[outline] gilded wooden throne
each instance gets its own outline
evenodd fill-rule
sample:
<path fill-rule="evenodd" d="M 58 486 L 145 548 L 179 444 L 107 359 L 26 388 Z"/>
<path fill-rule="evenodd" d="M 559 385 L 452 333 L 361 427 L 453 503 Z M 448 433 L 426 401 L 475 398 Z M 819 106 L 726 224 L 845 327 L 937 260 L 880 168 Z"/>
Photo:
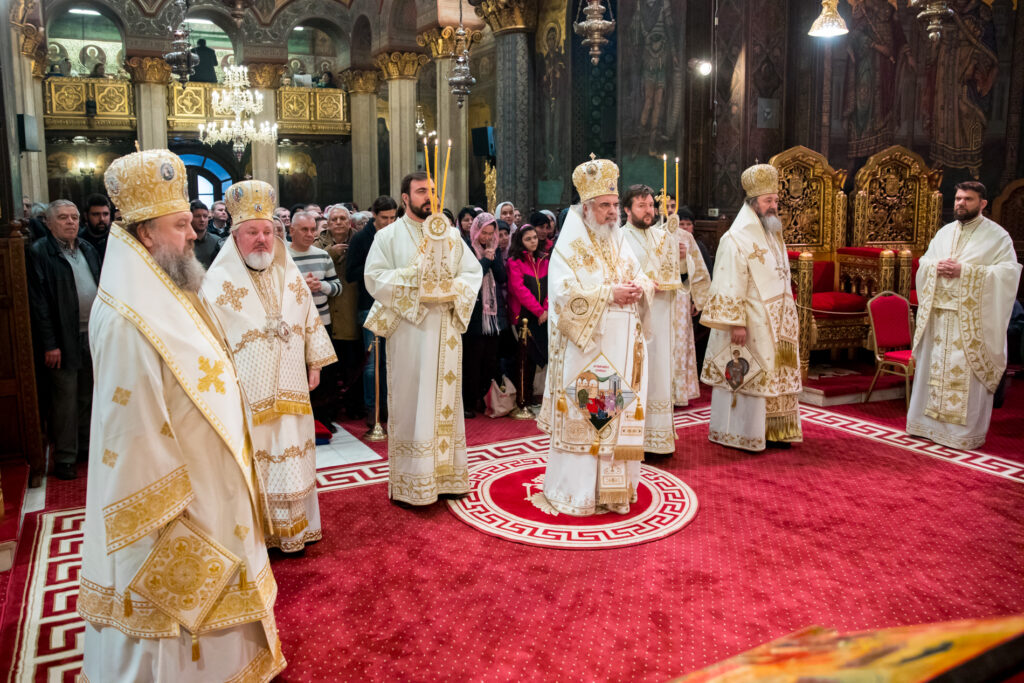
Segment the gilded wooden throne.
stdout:
<path fill-rule="evenodd" d="M 795 287 L 800 323 L 800 359 L 802 372 L 806 377 L 811 350 L 829 349 L 835 354 L 841 349 L 854 349 L 868 345 L 869 324 L 866 303 L 876 292 L 891 288 L 894 280 L 894 255 L 890 250 L 846 247 L 847 198 L 842 188 L 847 172 L 833 169 L 822 155 L 799 145 L 774 156 L 770 161 L 780 172 L 779 215 L 784 227 L 791 268 L 795 274 Z"/>
<path fill-rule="evenodd" d="M 896 291 L 916 305 L 916 288 L 914 284 L 918 259 L 926 250 L 939 225 L 942 207 L 942 194 L 938 191 L 943 171 L 930 169 L 919 155 L 901 146 L 893 146 L 872 156 L 856 174 L 854 183 L 855 199 L 853 234 L 853 244 L 858 247 L 892 250 L 898 254 L 898 282 Z"/>

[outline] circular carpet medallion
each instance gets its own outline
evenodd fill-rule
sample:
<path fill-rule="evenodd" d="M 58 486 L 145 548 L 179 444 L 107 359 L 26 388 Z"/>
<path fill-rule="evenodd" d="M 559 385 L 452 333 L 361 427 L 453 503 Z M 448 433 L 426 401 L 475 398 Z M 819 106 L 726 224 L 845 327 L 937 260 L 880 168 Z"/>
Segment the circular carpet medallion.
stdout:
<path fill-rule="evenodd" d="M 664 538 L 678 531 L 692 520 L 698 509 L 697 496 L 685 482 L 665 471 L 642 465 L 636 501 L 625 516 L 611 512 L 589 517 L 576 517 L 558 512 L 552 508 L 542 493 L 547 457 L 534 455 L 498 459 L 471 466 L 469 472 L 472 489 L 465 497 L 448 501 L 449 508 L 460 520 L 485 533 L 524 544 L 565 549 L 602 549 L 635 545 Z"/>

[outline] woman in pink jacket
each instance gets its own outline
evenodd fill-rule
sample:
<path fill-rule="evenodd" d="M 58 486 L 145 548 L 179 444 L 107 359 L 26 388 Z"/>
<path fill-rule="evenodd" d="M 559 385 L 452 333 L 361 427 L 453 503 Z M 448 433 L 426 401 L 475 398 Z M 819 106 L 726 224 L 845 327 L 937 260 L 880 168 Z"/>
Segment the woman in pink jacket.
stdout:
<path fill-rule="evenodd" d="M 527 224 L 513 232 L 507 264 L 508 278 L 508 299 L 510 311 L 510 322 L 518 336 L 521 332 L 522 321 L 526 319 L 529 332 L 526 360 L 523 370 L 526 381 L 525 395 L 529 404 L 533 402 L 533 379 L 538 366 L 543 367 L 547 365 L 548 345 L 547 320 L 548 316 L 547 279 L 549 264 L 549 254 L 539 249 L 538 233 L 533 226 Z"/>

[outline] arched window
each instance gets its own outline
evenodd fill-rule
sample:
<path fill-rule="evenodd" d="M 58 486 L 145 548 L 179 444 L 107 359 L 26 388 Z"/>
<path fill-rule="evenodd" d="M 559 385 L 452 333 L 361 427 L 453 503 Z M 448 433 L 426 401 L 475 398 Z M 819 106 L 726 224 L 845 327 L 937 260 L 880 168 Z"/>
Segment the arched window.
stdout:
<path fill-rule="evenodd" d="M 180 156 L 186 167 L 188 179 L 188 193 L 190 198 L 202 201 L 208 208 L 215 202 L 223 199 L 224 192 L 234 182 L 229 172 L 218 162 L 212 158 L 197 154 L 181 154 Z"/>
<path fill-rule="evenodd" d="M 112 76 L 123 75 L 124 49 L 122 33 L 118 25 L 105 13 L 84 2 L 73 4 L 65 10 L 57 13 L 48 23 L 46 31 L 49 69 L 66 76 Z"/>

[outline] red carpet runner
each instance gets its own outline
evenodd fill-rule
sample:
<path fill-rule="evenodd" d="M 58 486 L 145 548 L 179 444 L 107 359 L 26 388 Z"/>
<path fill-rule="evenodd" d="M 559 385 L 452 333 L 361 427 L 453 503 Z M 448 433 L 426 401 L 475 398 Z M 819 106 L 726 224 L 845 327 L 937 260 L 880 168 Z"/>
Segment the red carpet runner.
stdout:
<path fill-rule="evenodd" d="M 680 436 L 676 457 L 654 464 L 688 484 L 700 499 L 700 512 L 682 531 L 654 542 L 603 551 L 559 550 L 506 542 L 454 520 L 443 502 L 425 509 L 402 509 L 387 502 L 380 462 L 321 473 L 324 540 L 308 549 L 306 557 L 273 562 L 280 590 L 277 613 L 289 665 L 280 681 L 369 680 L 563 680 L 658 681 L 702 667 L 809 624 L 852 630 L 1024 612 L 1020 549 L 1024 536 L 1024 469 L 1010 458 L 952 452 L 905 436 L 897 428 L 865 422 L 822 409 L 805 410 L 805 444 L 756 456 L 711 445 L 706 441 L 706 407 L 676 417 Z M 71 680 L 80 654 L 81 626 L 74 614 L 81 512 L 47 512 L 31 515 L 25 532 L 37 542 L 22 542 L 11 582 L 0 649 L 0 670 L 11 670 L 10 681 Z M 544 452 L 543 436 L 472 449 L 476 464 Z"/>

